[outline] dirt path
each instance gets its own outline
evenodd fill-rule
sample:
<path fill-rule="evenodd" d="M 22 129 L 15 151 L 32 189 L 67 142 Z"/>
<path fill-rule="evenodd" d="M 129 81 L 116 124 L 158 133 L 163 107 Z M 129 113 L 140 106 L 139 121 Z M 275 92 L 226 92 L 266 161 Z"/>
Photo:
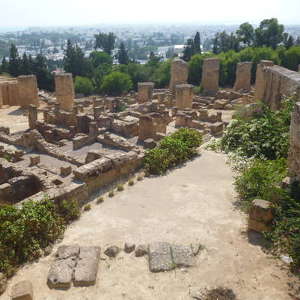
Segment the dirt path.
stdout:
<path fill-rule="evenodd" d="M 146 259 L 122 253 L 114 260 L 109 259 L 101 260 L 97 283 L 95 287 L 81 288 L 72 287 L 69 291 L 50 290 L 45 283 L 52 256 L 41 259 L 38 263 L 24 267 L 11 281 L 7 290 L 10 291 L 11 284 L 24 279 L 29 279 L 33 283 L 36 299 L 58 300 L 63 299 L 81 300 L 108 299 L 171 300 L 191 299 L 189 295 L 190 287 L 212 287 L 220 285 L 232 288 L 240 300 L 286 300 L 291 299 L 288 295 L 287 287 L 288 277 L 279 260 L 275 260 L 263 253 L 260 247 L 249 242 L 246 232 L 246 217 L 234 207 L 234 196 L 232 172 L 225 162 L 226 156 L 207 151 L 203 151 L 202 155 L 182 168 L 175 170 L 166 176 L 158 178 L 147 178 L 132 187 L 128 187 L 113 198 L 106 198 L 104 203 L 99 205 L 92 203 L 91 211 L 85 212 L 79 220 L 71 225 L 66 232 L 62 244 L 98 245 L 102 247 L 114 244 L 122 246 L 126 240 L 137 244 L 155 241 L 163 241 L 183 243 L 201 242 L 205 247 L 197 259 L 197 266 L 186 270 L 178 270 L 167 273 L 151 274 Z M 7 292 L 1 299 L 9 299 Z"/>

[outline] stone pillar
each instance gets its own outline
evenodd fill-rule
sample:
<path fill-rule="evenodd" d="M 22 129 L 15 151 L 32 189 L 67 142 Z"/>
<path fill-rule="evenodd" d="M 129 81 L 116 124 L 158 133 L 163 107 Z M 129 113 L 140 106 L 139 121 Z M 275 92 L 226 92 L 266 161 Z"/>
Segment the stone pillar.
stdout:
<path fill-rule="evenodd" d="M 55 87 L 56 97 L 61 109 L 68 111 L 72 111 L 73 106 L 74 102 L 74 98 L 75 94 L 73 84 L 72 74 L 66 73 L 62 73 L 60 74 L 56 74 L 55 77 Z"/>
<path fill-rule="evenodd" d="M 219 80 L 220 64 L 220 60 L 217 58 L 206 58 L 208 59 L 204 59 L 203 63 L 202 72 L 202 83 L 203 93 L 206 95 L 211 96 L 215 96 L 218 90 L 219 86 Z"/>
<path fill-rule="evenodd" d="M 275 64 L 271 61 L 267 60 L 262 60 L 261 59 L 260 64 L 257 65 L 256 75 L 255 88 L 255 100 L 263 100 L 262 97 L 263 99 L 265 88 L 265 82 L 263 70 L 266 67 L 270 67 L 274 65 Z"/>
<path fill-rule="evenodd" d="M 89 125 L 89 136 L 90 138 L 94 138 L 98 136 L 98 130 L 97 123 L 95 122 L 90 122 Z"/>
<path fill-rule="evenodd" d="M 153 138 L 155 137 L 155 133 L 153 121 L 152 117 L 147 115 L 141 115 L 139 119 L 139 132 L 138 139 L 139 141 L 143 141 L 148 138 Z"/>
<path fill-rule="evenodd" d="M 175 89 L 176 85 L 183 84 L 187 83 L 188 77 L 188 64 L 184 61 L 178 58 L 175 58 L 172 62 L 171 68 L 171 72 L 170 89 L 174 97 L 175 93 Z"/>
<path fill-rule="evenodd" d="M 234 90 L 237 91 L 243 91 L 247 92 L 250 91 L 251 87 L 251 78 L 252 62 L 242 62 L 237 64 L 236 73 L 236 78 L 234 86 Z"/>
<path fill-rule="evenodd" d="M 18 76 L 19 94 L 20 98 L 19 102 L 20 106 L 25 107 L 30 105 L 31 104 L 38 106 L 38 91 L 37 80 L 35 75 L 28 75 L 24 76 Z"/>
<path fill-rule="evenodd" d="M 142 82 L 138 83 L 138 103 L 143 103 L 148 102 L 152 100 L 153 91 L 154 87 L 154 83 L 152 82 Z"/>
<path fill-rule="evenodd" d="M 34 105 L 30 105 L 28 109 L 28 115 L 29 127 L 30 129 L 34 129 L 36 128 L 36 124 L 38 117 L 37 107 Z"/>
<path fill-rule="evenodd" d="M 99 118 L 103 111 L 103 107 L 94 107 L 93 111 L 94 109 L 94 119 L 97 120 Z"/>
<path fill-rule="evenodd" d="M 181 85 L 176 85 L 176 106 L 179 110 L 186 109 L 190 109 L 192 108 L 193 92 L 193 85 L 187 84 L 179 84 Z"/>

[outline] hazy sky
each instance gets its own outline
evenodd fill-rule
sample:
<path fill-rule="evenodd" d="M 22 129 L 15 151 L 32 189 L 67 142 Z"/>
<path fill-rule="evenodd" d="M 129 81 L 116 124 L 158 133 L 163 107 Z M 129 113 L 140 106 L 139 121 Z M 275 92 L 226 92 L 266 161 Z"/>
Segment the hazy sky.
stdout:
<path fill-rule="evenodd" d="M 0 0 L 0 27 L 39 26 L 80 25 L 92 25 L 104 23 L 113 23 L 117 24 L 128 23 L 182 23 L 191 22 L 215 24 L 225 23 L 232 24 L 237 24 L 247 21 L 253 23 L 257 23 L 265 18 L 276 17 L 284 24 L 300 24 L 300 0 L 190 0 L 120 0 Z"/>

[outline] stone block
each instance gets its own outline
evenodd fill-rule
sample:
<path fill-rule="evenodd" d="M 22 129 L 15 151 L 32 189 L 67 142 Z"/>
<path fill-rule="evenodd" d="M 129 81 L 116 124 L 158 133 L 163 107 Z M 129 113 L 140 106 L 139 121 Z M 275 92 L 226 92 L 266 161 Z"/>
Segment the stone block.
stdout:
<path fill-rule="evenodd" d="M 11 294 L 11 299 L 14 300 L 33 300 L 33 289 L 32 284 L 30 281 L 26 280 L 19 282 L 12 287 Z"/>
<path fill-rule="evenodd" d="M 77 264 L 75 269 L 74 276 L 74 286 L 87 286 L 94 285 L 96 282 L 97 275 L 100 256 L 100 248 L 98 247 L 80 247 L 80 252 Z"/>
<path fill-rule="evenodd" d="M 156 147 L 156 142 L 153 140 L 155 139 L 149 138 L 145 140 L 144 141 L 144 148 L 148 149 L 152 149 Z"/>
<path fill-rule="evenodd" d="M 161 242 L 157 242 L 159 243 L 151 243 L 149 246 L 149 254 L 148 252 L 149 260 L 149 268 L 151 272 L 162 272 L 169 271 L 175 268 L 175 265 L 172 259 L 171 247 L 169 243 Z"/>
<path fill-rule="evenodd" d="M 171 248 L 173 260 L 174 264 L 178 267 L 190 267 L 194 265 L 195 263 L 194 255 L 190 246 L 176 245 L 171 245 Z"/>
<path fill-rule="evenodd" d="M 267 223 L 271 221 L 274 218 L 272 206 L 272 203 L 268 201 L 259 199 L 256 199 L 252 201 L 252 202 L 249 215 L 250 218 L 255 220 L 260 221 Z"/>
<path fill-rule="evenodd" d="M 65 177 L 71 174 L 72 172 L 72 167 L 69 165 L 63 165 L 65 166 L 61 166 L 60 169 L 60 175 L 63 177 Z"/>
<path fill-rule="evenodd" d="M 39 164 L 40 164 L 40 156 L 38 155 L 34 155 L 30 156 L 30 166 L 35 166 Z"/>

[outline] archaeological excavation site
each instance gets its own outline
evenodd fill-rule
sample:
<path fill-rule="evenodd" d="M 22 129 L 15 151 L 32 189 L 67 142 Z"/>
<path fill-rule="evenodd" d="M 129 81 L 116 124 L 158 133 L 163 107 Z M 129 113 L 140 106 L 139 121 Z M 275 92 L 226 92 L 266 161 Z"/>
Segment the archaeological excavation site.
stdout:
<path fill-rule="evenodd" d="M 293 300 L 300 299 L 300 289 L 298 283 L 300 240 L 287 243 L 283 238 L 285 232 L 299 235 L 299 230 L 288 226 L 288 220 L 282 212 L 295 210 L 282 201 L 296 190 L 300 174 L 300 101 L 300 73 L 277 65 L 269 60 L 261 60 L 257 65 L 250 61 L 240 62 L 236 65 L 234 85 L 222 89 L 219 84 L 222 65 L 219 58 L 210 57 L 203 60 L 200 92 L 188 80 L 189 64 L 180 58 L 174 58 L 171 63 L 169 87 L 156 90 L 154 82 L 138 82 L 137 91 L 132 90 L 122 96 L 102 96 L 96 95 L 76 97 L 72 73 L 55 73 L 55 90 L 52 94 L 39 88 L 35 75 L 12 77 L 0 76 L 0 206 L 1 235 L 0 260 L 0 299 L 7 300 L 114 299 L 165 300 L 190 299 Z M 287 129 L 269 136 L 263 130 L 271 121 Z M 286 165 L 278 176 L 273 166 L 285 150 L 287 154 Z M 234 168 L 232 154 L 236 148 L 245 158 L 243 166 Z M 268 166 L 257 160 L 258 148 L 267 160 Z M 263 142 L 246 149 L 247 143 L 254 142 L 257 136 Z M 23 229 L 21 238 L 16 232 L 21 225 Z M 249 124 L 250 131 L 240 133 Z M 255 178 L 260 182 L 250 186 Z M 264 185 L 256 192 L 258 184 Z M 280 140 L 285 136 L 286 145 Z"/>

